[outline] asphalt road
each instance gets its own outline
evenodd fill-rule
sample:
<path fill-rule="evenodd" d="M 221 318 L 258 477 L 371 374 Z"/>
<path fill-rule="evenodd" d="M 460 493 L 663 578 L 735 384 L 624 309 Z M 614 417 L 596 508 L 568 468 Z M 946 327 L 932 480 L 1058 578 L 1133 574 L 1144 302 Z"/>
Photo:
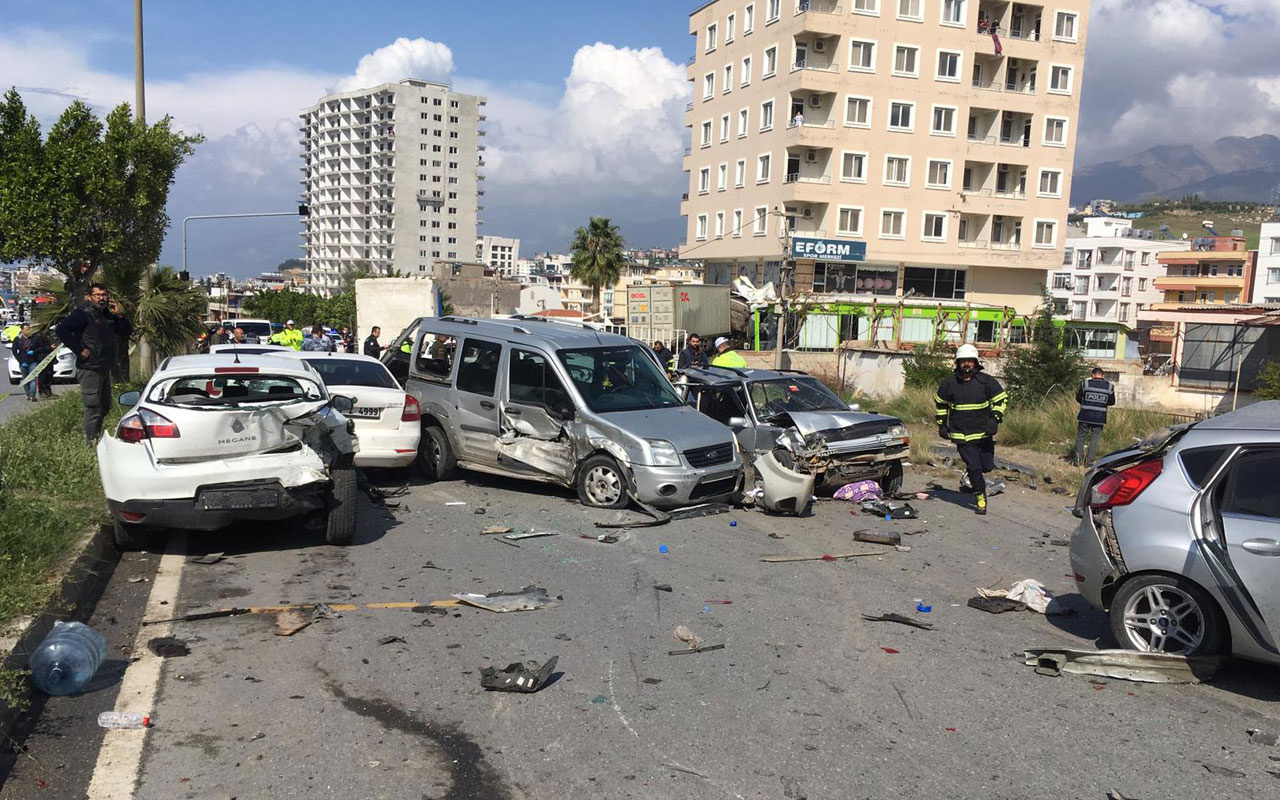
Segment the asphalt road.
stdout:
<path fill-rule="evenodd" d="M 1028 576 L 1070 594 L 1066 548 L 1055 545 L 1072 527 L 1063 496 L 1018 489 L 992 499 L 992 515 L 977 518 L 951 491 L 919 504 L 922 520 L 892 522 L 851 515 L 849 505 L 826 500 L 804 520 L 743 511 L 623 532 L 615 545 L 580 538 L 617 514 L 586 509 L 561 490 L 471 475 L 468 480 L 412 487 L 397 510 L 366 508 L 357 545 L 338 549 L 284 526 L 246 528 L 170 541 L 170 555 L 131 554 L 120 563 L 92 620 L 112 642 L 112 660 L 92 693 L 45 702 L 24 737 L 29 755 L 0 758 L 0 798 L 82 797 L 91 779 L 100 792 L 113 776 L 131 780 L 129 750 L 142 744 L 136 798 L 788 798 L 1102 798 L 1112 789 L 1127 797 L 1275 797 L 1280 750 L 1248 743 L 1247 728 L 1280 732 L 1280 685 L 1270 668 L 1234 664 L 1210 686 L 1165 686 L 1037 675 L 1016 656 L 1028 645 L 1111 646 L 1102 615 L 1088 611 L 1056 619 L 1022 611 L 994 616 L 963 606 L 978 586 L 1005 586 Z M 561 598 L 557 607 L 502 615 L 463 606 L 439 615 L 394 608 L 349 610 L 286 637 L 274 635 L 272 615 L 259 614 L 174 624 L 191 654 L 161 660 L 135 649 L 140 616 L 286 603 L 427 603 L 460 592 L 494 592 L 530 584 Z M 486 692 L 479 687 L 482 666 L 559 656 L 554 682 L 533 695 Z M 912 550 L 840 562 L 761 563 L 760 557 L 885 550 L 850 540 L 859 527 L 898 530 Z M 156 727 L 103 735 L 93 724 L 97 711 L 149 701 Z M 479 533 L 487 524 L 559 532 L 512 548 Z M 723 650 L 671 657 L 680 624 Z M 933 632 L 860 618 L 893 611 L 933 623 Z M 216 551 L 227 554 L 217 564 L 194 564 L 189 557 Z M 938 477 L 918 470 L 907 475 L 912 489 Z M 1204 763 L 1244 772 L 1239 778 L 1210 773 Z"/>
<path fill-rule="evenodd" d="M 0 394 L 12 392 L 9 396 L 0 401 L 0 423 L 24 414 L 39 407 L 37 403 L 30 402 L 26 397 L 22 388 L 15 386 L 10 386 L 6 380 L 0 386 Z M 78 387 L 73 384 L 55 384 L 53 390 L 56 395 L 60 395 L 70 391 L 78 391 Z"/>

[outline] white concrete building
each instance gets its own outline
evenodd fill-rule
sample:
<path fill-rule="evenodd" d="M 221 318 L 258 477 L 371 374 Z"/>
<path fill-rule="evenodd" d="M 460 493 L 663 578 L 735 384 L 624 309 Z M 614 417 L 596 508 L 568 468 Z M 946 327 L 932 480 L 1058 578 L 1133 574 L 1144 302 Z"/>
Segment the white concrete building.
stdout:
<path fill-rule="evenodd" d="M 340 288 L 349 275 L 362 272 L 430 277 L 435 262 L 471 261 L 477 236 L 479 197 L 483 195 L 483 129 L 485 98 L 455 93 L 446 85 L 410 79 L 328 96 L 301 113 L 302 201 L 311 211 L 303 220 L 303 247 L 310 291 L 327 297 Z"/>
<path fill-rule="evenodd" d="M 1055 313 L 1075 321 L 1116 323 L 1135 328 L 1139 312 L 1163 300 L 1163 293 L 1155 288 L 1155 279 L 1165 274 L 1165 268 L 1158 263 L 1156 256 L 1160 252 L 1189 250 L 1189 242 L 1159 238 L 1154 232 L 1134 229 L 1131 220 L 1106 217 L 1090 217 L 1083 220 L 1083 228 L 1072 227 L 1067 230 L 1062 266 L 1048 273 L 1047 285 L 1055 302 Z"/>
<path fill-rule="evenodd" d="M 476 238 L 476 260 L 495 270 L 500 277 L 512 277 L 516 262 L 519 261 L 520 240 L 516 238 L 509 238 L 485 235 Z"/>
<path fill-rule="evenodd" d="M 1262 223 L 1255 276 L 1250 301 L 1254 303 L 1280 303 L 1280 220 Z"/>

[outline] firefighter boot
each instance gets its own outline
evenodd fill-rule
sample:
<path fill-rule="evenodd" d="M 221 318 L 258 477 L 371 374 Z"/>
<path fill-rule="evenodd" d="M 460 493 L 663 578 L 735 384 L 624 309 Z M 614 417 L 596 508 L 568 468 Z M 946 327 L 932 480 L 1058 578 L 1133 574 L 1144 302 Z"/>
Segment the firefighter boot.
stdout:
<path fill-rule="evenodd" d="M 987 497 L 985 493 L 975 493 L 976 505 L 975 513 L 979 515 L 987 515 Z"/>

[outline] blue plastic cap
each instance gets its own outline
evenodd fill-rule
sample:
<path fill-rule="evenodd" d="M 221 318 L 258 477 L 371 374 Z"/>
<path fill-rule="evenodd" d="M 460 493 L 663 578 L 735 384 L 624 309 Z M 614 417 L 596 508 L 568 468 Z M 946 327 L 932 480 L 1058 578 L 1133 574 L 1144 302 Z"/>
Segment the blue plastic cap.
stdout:
<path fill-rule="evenodd" d="M 659 548 L 659 552 L 663 554 L 668 553 L 668 546 L 665 544 L 660 544 Z"/>

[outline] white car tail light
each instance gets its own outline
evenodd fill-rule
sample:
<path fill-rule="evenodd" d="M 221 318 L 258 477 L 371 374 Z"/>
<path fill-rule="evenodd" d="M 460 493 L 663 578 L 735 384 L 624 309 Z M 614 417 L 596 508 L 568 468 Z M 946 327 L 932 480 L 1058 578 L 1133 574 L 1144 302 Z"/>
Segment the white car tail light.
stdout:
<path fill-rule="evenodd" d="M 177 426 L 172 421 L 157 413 L 141 407 L 137 412 L 132 413 L 121 419 L 117 431 L 117 438 L 122 441 L 130 443 L 137 443 L 148 438 L 180 438 L 180 432 Z"/>
<path fill-rule="evenodd" d="M 414 396 L 406 394 L 401 420 L 403 422 L 410 422 L 419 421 L 421 417 L 420 405 Z"/>
<path fill-rule="evenodd" d="M 1131 504 L 1162 472 L 1162 459 L 1157 459 L 1140 463 L 1113 474 L 1094 485 L 1091 490 L 1090 507 L 1096 511 Z"/>

